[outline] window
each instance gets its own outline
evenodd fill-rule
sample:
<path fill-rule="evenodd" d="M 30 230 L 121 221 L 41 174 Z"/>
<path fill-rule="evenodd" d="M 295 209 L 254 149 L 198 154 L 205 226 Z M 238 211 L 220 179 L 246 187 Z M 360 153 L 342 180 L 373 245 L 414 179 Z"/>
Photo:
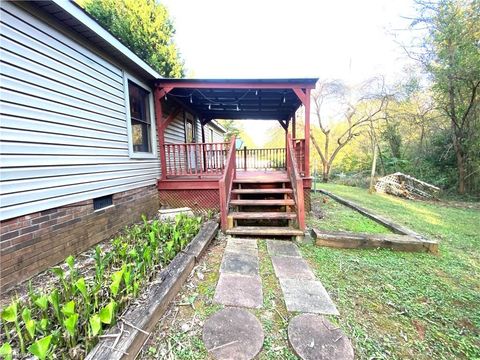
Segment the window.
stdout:
<path fill-rule="evenodd" d="M 187 116 L 186 121 L 185 132 L 185 139 L 186 143 L 193 143 L 194 141 L 195 136 L 194 135 L 194 122 L 192 118 L 188 118 Z"/>
<path fill-rule="evenodd" d="M 150 87 L 124 71 L 124 88 L 127 130 L 128 134 L 128 146 L 130 158 L 139 159 L 153 159 L 157 157 L 156 135 L 154 109 L 153 105 L 154 103 L 152 91 Z"/>
<path fill-rule="evenodd" d="M 133 148 L 133 152 L 148 153 L 152 153 L 151 134 L 152 134 L 149 98 L 150 93 L 141 87 L 128 80 L 129 101 L 131 128 L 131 136 Z"/>

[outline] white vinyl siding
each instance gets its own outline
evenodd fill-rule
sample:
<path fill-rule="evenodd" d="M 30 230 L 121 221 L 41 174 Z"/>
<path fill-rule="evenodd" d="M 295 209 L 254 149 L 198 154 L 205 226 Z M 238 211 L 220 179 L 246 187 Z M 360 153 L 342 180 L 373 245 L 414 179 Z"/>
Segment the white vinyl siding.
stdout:
<path fill-rule="evenodd" d="M 147 159 L 133 159 L 129 157 L 129 148 L 124 85 L 124 71 L 106 56 L 93 50 L 74 35 L 66 32 L 42 15 L 36 15 L 13 3 L 2 1 L 0 18 L 1 24 L 0 50 L 1 68 L 1 119 L 0 124 L 1 178 L 0 220 L 6 219 L 136 188 L 155 184 L 161 172 L 158 157 Z M 152 148 L 156 149 L 156 141 L 152 141 Z"/>
<path fill-rule="evenodd" d="M 184 112 L 180 111 L 172 122 L 168 126 L 165 131 L 165 144 L 181 143 L 185 143 L 185 126 Z M 195 135 L 194 133 L 195 138 L 194 142 L 201 142 L 201 126 L 200 122 L 196 117 L 191 115 L 192 114 L 185 113 L 185 116 L 187 116 L 194 119 Z M 183 168 L 187 156 L 184 154 L 183 149 L 181 154 L 176 153 L 176 161 L 178 165 L 179 161 Z M 166 155 L 167 169 L 173 168 L 173 154 L 169 158 L 168 153 Z"/>

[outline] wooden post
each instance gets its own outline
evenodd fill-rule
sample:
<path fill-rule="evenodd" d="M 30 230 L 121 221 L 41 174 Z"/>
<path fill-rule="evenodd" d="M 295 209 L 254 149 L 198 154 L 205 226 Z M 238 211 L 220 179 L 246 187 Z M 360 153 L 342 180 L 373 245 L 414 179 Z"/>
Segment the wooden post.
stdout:
<path fill-rule="evenodd" d="M 305 177 L 309 178 L 310 174 L 310 95 L 311 89 L 306 89 L 305 100 L 305 150 L 304 154 L 305 158 L 304 160 L 305 164 Z"/>
<path fill-rule="evenodd" d="M 160 94 L 161 90 L 157 87 L 154 92 L 154 105 L 156 121 L 160 155 L 161 179 L 164 180 L 166 179 L 167 170 L 166 167 L 165 145 L 164 133 L 165 131 L 163 115 L 161 103 L 161 98 Z"/>
<path fill-rule="evenodd" d="M 206 141 L 205 140 L 205 132 L 204 128 L 205 124 L 203 121 L 200 121 L 201 125 L 201 129 L 202 143 L 201 148 L 202 152 L 203 166 L 203 170 L 206 174 L 207 170 L 207 163 L 205 145 Z"/>
<path fill-rule="evenodd" d="M 296 115 L 294 114 L 292 118 L 292 138 L 295 139 L 296 137 Z"/>
<path fill-rule="evenodd" d="M 248 147 L 244 146 L 244 171 L 247 171 L 247 148 Z"/>

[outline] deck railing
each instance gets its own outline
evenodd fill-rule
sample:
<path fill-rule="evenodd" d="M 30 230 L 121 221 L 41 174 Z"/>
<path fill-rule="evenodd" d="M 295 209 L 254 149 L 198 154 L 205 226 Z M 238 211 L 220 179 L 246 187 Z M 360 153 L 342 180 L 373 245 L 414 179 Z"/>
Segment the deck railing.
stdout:
<path fill-rule="evenodd" d="M 236 175 L 236 157 L 235 136 L 233 136 L 231 140 L 230 147 L 225 164 L 225 170 L 222 177 L 219 181 L 219 194 L 220 206 L 221 226 L 223 232 L 227 229 L 227 225 L 228 205 L 230 201 L 231 192 L 233 181 Z"/>
<path fill-rule="evenodd" d="M 292 139 L 292 144 L 295 156 L 296 161 L 300 175 L 304 175 L 305 173 L 305 139 Z"/>
<path fill-rule="evenodd" d="M 252 169 L 285 169 L 286 165 L 286 152 L 285 148 L 277 148 L 255 149 L 250 149 L 245 147 L 237 152 L 236 168 L 245 170 Z"/>
<path fill-rule="evenodd" d="M 295 152 L 294 142 L 289 134 L 287 134 L 287 173 L 290 179 L 297 209 L 297 218 L 299 229 L 303 231 L 306 227 L 305 222 L 305 209 L 304 198 L 303 181 L 300 175 Z"/>
<path fill-rule="evenodd" d="M 164 145 L 166 161 L 166 177 L 188 175 L 222 175 L 225 168 L 226 159 L 229 143 L 169 143 Z"/>

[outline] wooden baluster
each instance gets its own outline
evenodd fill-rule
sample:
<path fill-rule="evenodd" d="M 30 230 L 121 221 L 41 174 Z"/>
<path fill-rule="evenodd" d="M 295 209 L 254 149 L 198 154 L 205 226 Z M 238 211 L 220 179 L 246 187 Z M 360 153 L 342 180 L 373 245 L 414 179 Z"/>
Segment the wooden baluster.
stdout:
<path fill-rule="evenodd" d="M 165 167 L 166 171 L 166 176 L 171 175 L 171 170 L 170 153 L 170 145 L 165 144 L 164 146 L 164 150 L 166 154 L 166 156 L 165 158 L 167 163 Z"/>

